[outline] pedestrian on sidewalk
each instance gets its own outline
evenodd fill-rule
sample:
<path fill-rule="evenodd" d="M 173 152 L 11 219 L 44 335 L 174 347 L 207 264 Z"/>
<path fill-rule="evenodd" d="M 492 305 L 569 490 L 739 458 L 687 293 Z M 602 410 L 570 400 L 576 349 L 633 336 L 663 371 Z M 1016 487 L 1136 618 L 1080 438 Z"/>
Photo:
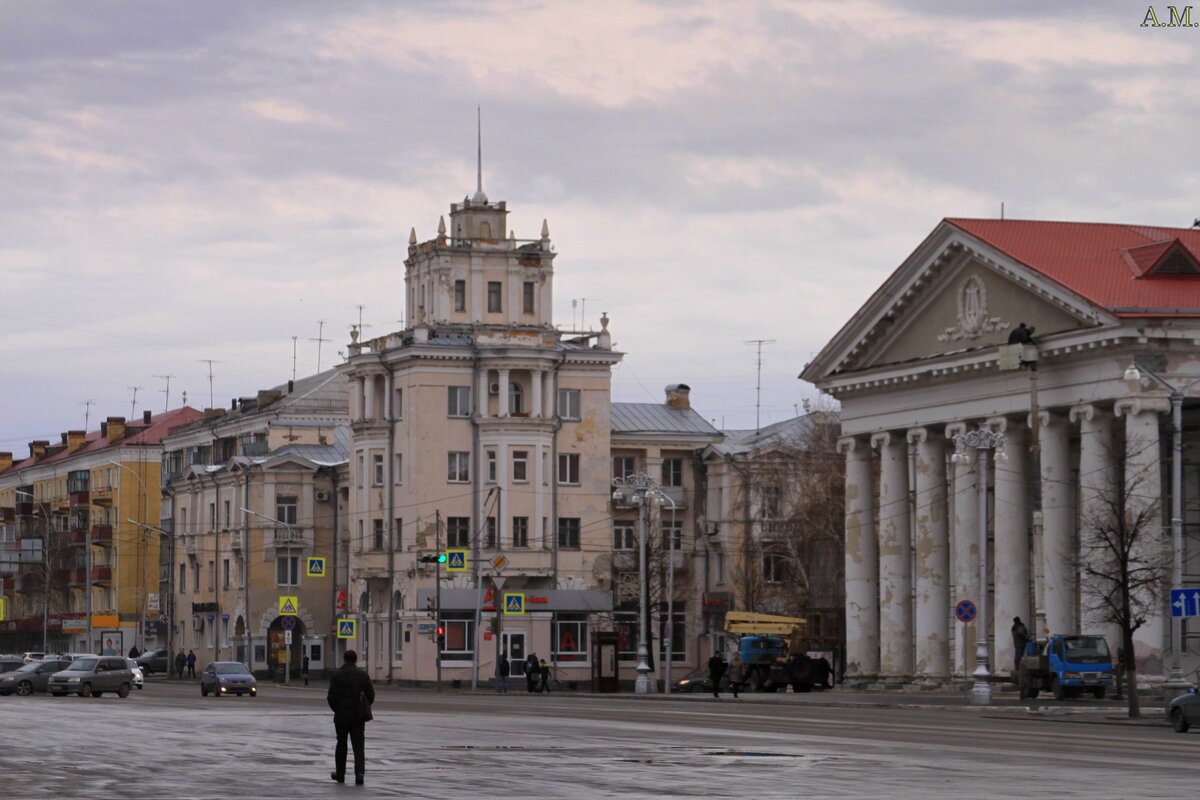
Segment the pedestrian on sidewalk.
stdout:
<path fill-rule="evenodd" d="M 193 650 L 189 650 L 186 659 L 186 664 L 189 678 L 196 678 L 195 669 L 196 657 Z"/>
<path fill-rule="evenodd" d="M 530 653 L 524 663 L 524 671 L 527 681 L 527 691 L 532 694 L 535 690 L 540 675 L 540 668 L 539 661 L 535 653 Z"/>
<path fill-rule="evenodd" d="M 497 682 L 497 693 L 507 693 L 508 689 L 508 679 L 511 668 L 507 657 L 502 654 L 497 664 L 496 674 Z"/>
<path fill-rule="evenodd" d="M 739 653 L 735 652 L 732 657 L 730 662 L 728 671 L 729 679 L 728 678 L 729 687 L 732 691 L 735 699 L 737 698 L 739 689 L 744 686 L 745 678 L 745 666 L 740 657 Z"/>
<path fill-rule="evenodd" d="M 135 644 L 130 649 L 128 656 L 128 658 L 134 659 L 138 658 L 140 654 Z"/>
<path fill-rule="evenodd" d="M 543 692 L 550 693 L 550 686 L 551 668 L 543 658 L 539 663 L 539 669 L 538 673 L 540 677 L 540 684 L 538 690 L 539 693 Z"/>
<path fill-rule="evenodd" d="M 334 715 L 336 739 L 335 754 L 335 769 L 331 774 L 331 779 L 343 784 L 345 780 L 348 738 L 353 749 L 355 785 L 363 785 L 365 776 L 365 723 L 373 718 L 371 707 L 375 698 L 375 691 L 367 673 L 356 666 L 357 654 L 354 650 L 347 650 L 343 655 L 344 662 L 342 667 L 331 675 L 327 698 L 327 702 Z"/>
<path fill-rule="evenodd" d="M 187 658 L 182 648 L 181 647 L 174 660 L 175 672 L 177 679 L 184 679 Z"/>
<path fill-rule="evenodd" d="M 1014 617 L 1013 624 L 1011 630 L 1013 640 L 1014 652 L 1014 676 L 1019 672 L 1021 659 L 1024 654 L 1030 638 L 1028 629 L 1019 617 Z"/>
<path fill-rule="evenodd" d="M 720 683 L 725 671 L 725 664 L 724 660 L 719 652 L 714 652 L 708 661 L 708 669 L 714 698 L 719 698 L 720 687 Z"/>

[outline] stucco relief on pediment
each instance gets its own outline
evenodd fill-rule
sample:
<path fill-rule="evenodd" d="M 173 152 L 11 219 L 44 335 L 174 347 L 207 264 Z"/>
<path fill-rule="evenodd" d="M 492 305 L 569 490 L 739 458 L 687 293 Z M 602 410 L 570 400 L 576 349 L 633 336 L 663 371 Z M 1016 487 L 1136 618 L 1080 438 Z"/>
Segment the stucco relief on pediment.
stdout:
<path fill-rule="evenodd" d="M 987 301 L 987 287 L 977 275 L 971 275 L 960 282 L 957 291 L 957 320 L 955 325 L 947 328 L 937 336 L 937 341 L 944 342 L 977 339 L 983 335 L 997 331 L 1007 331 L 1012 324 L 999 316 L 990 316 Z"/>

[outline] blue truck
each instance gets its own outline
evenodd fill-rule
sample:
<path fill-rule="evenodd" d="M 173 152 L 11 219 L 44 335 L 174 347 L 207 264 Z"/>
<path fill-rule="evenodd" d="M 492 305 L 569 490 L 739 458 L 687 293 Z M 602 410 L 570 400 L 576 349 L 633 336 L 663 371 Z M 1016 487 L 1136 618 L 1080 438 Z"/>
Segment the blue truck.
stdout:
<path fill-rule="evenodd" d="M 828 660 L 818 654 L 815 658 L 807 652 L 805 635 L 808 622 L 802 618 L 747 612 L 726 612 L 726 634 L 737 638 L 737 650 L 746 669 L 746 683 L 755 691 L 777 692 L 792 687 L 794 691 L 803 692 L 826 688 L 832 685 L 832 670 Z"/>
<path fill-rule="evenodd" d="M 1042 691 L 1051 692 L 1056 699 L 1078 697 L 1087 692 L 1097 699 L 1102 699 L 1110 687 L 1115 686 L 1115 675 L 1111 653 L 1104 637 L 1095 635 L 1053 635 L 1043 642 L 1030 642 L 1021 660 L 1018 678 L 1021 698 L 1036 699 Z"/>

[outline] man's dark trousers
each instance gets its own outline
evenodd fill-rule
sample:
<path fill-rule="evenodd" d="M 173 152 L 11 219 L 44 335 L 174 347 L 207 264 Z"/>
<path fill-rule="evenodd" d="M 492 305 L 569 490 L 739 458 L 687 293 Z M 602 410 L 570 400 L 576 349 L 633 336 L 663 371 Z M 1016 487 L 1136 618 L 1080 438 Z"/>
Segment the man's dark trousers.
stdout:
<path fill-rule="evenodd" d="M 347 723 L 335 722 L 336 739 L 335 756 L 335 767 L 337 775 L 342 776 L 346 775 L 347 746 L 348 737 L 354 753 L 354 773 L 356 777 L 365 775 L 365 722 Z"/>

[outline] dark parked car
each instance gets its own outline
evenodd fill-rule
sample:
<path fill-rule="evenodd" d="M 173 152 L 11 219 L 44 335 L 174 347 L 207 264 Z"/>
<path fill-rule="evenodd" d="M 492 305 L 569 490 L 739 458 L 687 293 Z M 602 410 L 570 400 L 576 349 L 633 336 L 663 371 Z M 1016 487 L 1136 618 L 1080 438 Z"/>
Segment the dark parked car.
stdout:
<path fill-rule="evenodd" d="M 1189 689 L 1187 693 L 1174 698 L 1168 704 L 1166 710 L 1167 717 L 1176 732 L 1186 733 L 1192 724 L 1200 724 L 1200 694 L 1195 686 Z"/>
<path fill-rule="evenodd" d="M 168 674 L 169 670 L 169 651 L 166 649 L 156 649 L 147 652 L 135 659 L 137 663 L 142 669 L 145 675 L 156 673 Z"/>
<path fill-rule="evenodd" d="M 0 675 L 19 669 L 25 663 L 22 657 L 16 656 L 0 656 Z"/>
<path fill-rule="evenodd" d="M 48 692 L 54 696 L 61 696 L 73 691 L 82 697 L 98 697 L 106 692 L 114 692 L 123 698 L 128 697 L 133 685 L 133 677 L 126 658 L 117 656 L 81 656 L 73 661 L 65 670 L 52 674 L 48 684 Z"/>
<path fill-rule="evenodd" d="M 233 694 L 248 694 L 254 698 L 257 693 L 256 679 L 245 664 L 238 662 L 213 662 L 205 666 L 200 676 L 200 685 L 202 696 L 207 696 L 210 692 L 217 696 Z"/>
<path fill-rule="evenodd" d="M 47 660 L 28 663 L 16 670 L 0 676 L 0 695 L 16 694 L 26 696 L 36 692 L 46 692 L 49 679 L 55 673 L 65 669 L 69 666 L 70 662 L 57 660 Z"/>
<path fill-rule="evenodd" d="M 674 682 L 672 691 L 677 693 L 694 692 L 712 693 L 712 686 L 707 666 L 703 666 L 695 669 L 679 680 Z M 728 690 L 728 681 L 727 676 L 723 675 L 721 681 L 721 690 Z"/>

